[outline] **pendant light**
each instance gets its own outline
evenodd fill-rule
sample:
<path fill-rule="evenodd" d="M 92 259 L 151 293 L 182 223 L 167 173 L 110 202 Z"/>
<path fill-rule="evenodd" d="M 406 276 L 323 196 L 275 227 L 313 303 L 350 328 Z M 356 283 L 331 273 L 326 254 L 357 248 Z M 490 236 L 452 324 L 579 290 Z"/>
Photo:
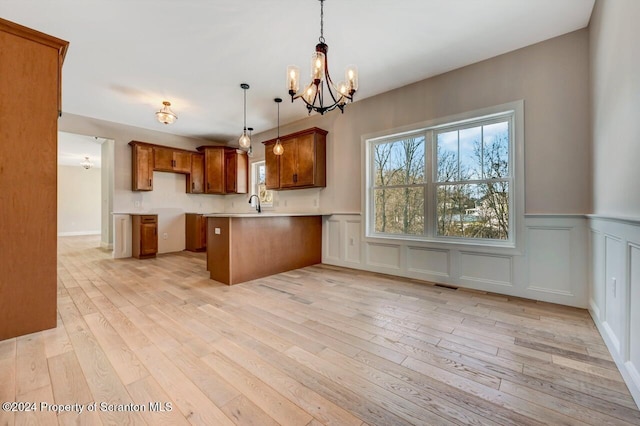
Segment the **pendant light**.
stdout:
<path fill-rule="evenodd" d="M 277 136 L 276 143 L 273 148 L 273 153 L 278 156 L 282 155 L 284 153 L 284 149 L 280 141 L 279 136 L 279 106 L 283 99 L 279 98 L 275 98 L 274 100 L 277 104 L 277 112 L 278 110 L 277 119 Z"/>
<path fill-rule="evenodd" d="M 171 124 L 175 122 L 178 118 L 176 114 L 170 109 L 171 103 L 168 101 L 162 101 L 163 106 L 160 110 L 155 113 L 157 119 L 160 123 L 167 124 Z"/>
<path fill-rule="evenodd" d="M 247 150 L 251 147 L 251 141 L 250 137 L 247 133 L 246 120 L 246 93 L 250 86 L 243 82 L 240 86 L 244 92 L 244 123 L 243 132 L 239 139 L 239 144 L 240 148 Z"/>

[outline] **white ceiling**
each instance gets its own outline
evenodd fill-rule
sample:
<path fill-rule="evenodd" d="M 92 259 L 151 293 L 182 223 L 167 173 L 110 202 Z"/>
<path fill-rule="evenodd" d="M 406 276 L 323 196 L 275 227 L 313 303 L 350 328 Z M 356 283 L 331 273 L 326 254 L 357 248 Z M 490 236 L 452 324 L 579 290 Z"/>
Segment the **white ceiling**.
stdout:
<path fill-rule="evenodd" d="M 276 127 L 276 107 L 272 98 L 282 96 L 281 124 L 305 118 L 307 113 L 300 101 L 290 102 L 285 86 L 286 66 L 293 64 L 300 66 L 302 76 L 308 75 L 310 58 L 319 37 L 320 3 L 316 0 L 21 0 L 0 0 L 1 17 L 69 41 L 70 46 L 63 69 L 63 112 L 81 115 L 176 134 L 226 141 L 236 139 L 242 131 L 242 82 L 252 85 L 247 94 L 247 125 L 259 132 Z M 356 101 L 587 26 L 595 0 L 325 0 L 324 36 L 329 47 L 328 61 L 334 80 L 341 81 L 346 65 L 357 64 L 360 74 L 360 89 L 356 95 Z M 153 117 L 163 100 L 169 100 L 179 120 L 171 126 L 161 125 Z"/>
<path fill-rule="evenodd" d="M 66 166 L 76 166 L 81 167 L 80 164 L 86 156 L 89 158 L 95 168 L 101 168 L 101 145 L 105 139 L 91 136 L 81 135 L 64 132 L 58 132 L 58 164 Z"/>

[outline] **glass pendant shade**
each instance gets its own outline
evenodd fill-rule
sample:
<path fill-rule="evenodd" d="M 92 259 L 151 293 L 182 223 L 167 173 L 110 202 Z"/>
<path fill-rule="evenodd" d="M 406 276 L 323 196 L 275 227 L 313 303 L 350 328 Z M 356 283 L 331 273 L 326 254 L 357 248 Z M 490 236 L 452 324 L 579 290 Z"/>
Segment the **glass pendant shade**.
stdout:
<path fill-rule="evenodd" d="M 249 136 L 249 134 L 248 136 L 245 130 L 239 139 L 239 146 L 244 149 L 248 149 L 251 145 L 251 140 Z"/>
<path fill-rule="evenodd" d="M 273 148 L 273 153 L 278 156 L 282 155 L 284 153 L 284 149 L 281 143 L 280 144 L 280 139 L 277 139 L 276 143 Z"/>
<path fill-rule="evenodd" d="M 300 71 L 299 67 L 293 65 L 287 68 L 287 85 L 289 93 L 297 93 L 299 89 L 300 75 Z"/>
<path fill-rule="evenodd" d="M 358 90 L 358 68 L 354 65 L 349 65 L 346 70 L 345 75 L 345 79 L 349 87 L 350 92 L 353 93 Z"/>
<path fill-rule="evenodd" d="M 325 57 L 324 53 L 315 51 L 312 56 L 311 63 L 311 78 L 314 83 L 317 84 L 323 80 L 325 75 Z"/>
<path fill-rule="evenodd" d="M 170 109 L 171 103 L 167 101 L 163 101 L 163 106 L 160 110 L 156 112 L 156 117 L 159 122 L 165 124 L 171 124 L 175 122 L 178 118 L 176 114 Z"/>

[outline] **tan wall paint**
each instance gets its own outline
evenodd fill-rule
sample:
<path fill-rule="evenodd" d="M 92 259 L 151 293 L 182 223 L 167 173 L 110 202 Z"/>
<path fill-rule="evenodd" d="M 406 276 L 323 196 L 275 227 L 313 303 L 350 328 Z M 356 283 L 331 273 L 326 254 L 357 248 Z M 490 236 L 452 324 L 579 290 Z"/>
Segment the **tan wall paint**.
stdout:
<path fill-rule="evenodd" d="M 581 214 L 591 212 L 588 88 L 588 31 L 583 29 L 376 96 L 359 101 L 346 107 L 344 114 L 334 111 L 323 116 L 313 116 L 281 128 L 281 135 L 316 125 L 328 131 L 327 188 L 321 191 L 321 211 L 360 212 L 361 172 L 361 136 L 521 99 L 525 102 L 525 157 L 526 213 Z M 254 137 L 254 143 L 276 136 L 273 130 Z M 264 151 L 256 151 L 256 157 L 262 156 Z M 294 194 L 280 194 L 286 197 L 294 197 Z M 366 86 L 366 81 L 360 81 L 361 86 Z"/>
<path fill-rule="evenodd" d="M 640 4 L 637 0 L 617 0 L 615 1 L 597 1 L 591 20 L 590 29 L 591 113 L 593 149 L 593 190 L 594 204 L 593 213 L 603 215 L 640 219 L 640 192 L 637 188 L 640 177 L 640 78 L 640 57 L 638 53 Z"/>

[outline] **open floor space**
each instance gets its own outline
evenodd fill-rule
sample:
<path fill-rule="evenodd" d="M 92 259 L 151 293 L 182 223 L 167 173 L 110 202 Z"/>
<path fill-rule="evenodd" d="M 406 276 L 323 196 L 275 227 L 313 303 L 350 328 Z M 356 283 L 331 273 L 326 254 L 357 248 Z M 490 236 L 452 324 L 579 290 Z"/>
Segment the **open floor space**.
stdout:
<path fill-rule="evenodd" d="M 208 279 L 204 254 L 187 252 L 162 255 L 150 260 L 115 259 L 99 247 L 99 237 L 60 237 L 58 259 L 58 328 L 0 342 L 0 401 L 38 402 L 35 412 L 0 411 L 0 424 L 168 424 L 345 425 L 474 424 L 531 425 L 640 424 L 640 415 L 587 310 L 446 287 L 321 264 L 229 287 Z M 58 414 L 39 403 L 68 404 L 73 411 Z"/>

